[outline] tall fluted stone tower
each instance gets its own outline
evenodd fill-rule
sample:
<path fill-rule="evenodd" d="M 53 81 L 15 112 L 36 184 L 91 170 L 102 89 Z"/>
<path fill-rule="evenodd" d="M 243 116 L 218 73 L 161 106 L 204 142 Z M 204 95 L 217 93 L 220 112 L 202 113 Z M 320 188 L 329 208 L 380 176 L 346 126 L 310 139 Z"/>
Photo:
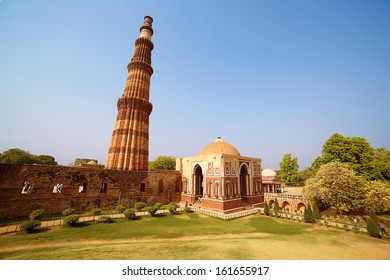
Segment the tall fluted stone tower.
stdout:
<path fill-rule="evenodd" d="M 153 69 L 151 66 L 151 53 L 154 46 L 151 40 L 153 33 L 152 25 L 153 19 L 149 16 L 145 16 L 143 25 L 140 28 L 140 36 L 136 39 L 135 44 L 136 48 L 132 59 L 128 66 L 128 76 L 122 97 L 118 99 L 117 105 L 118 113 L 113 132 L 107 160 L 106 164 L 106 168 L 110 169 L 148 171 L 149 133 L 149 116 L 152 110 L 152 105 L 149 101 L 150 78 L 153 73 Z"/>

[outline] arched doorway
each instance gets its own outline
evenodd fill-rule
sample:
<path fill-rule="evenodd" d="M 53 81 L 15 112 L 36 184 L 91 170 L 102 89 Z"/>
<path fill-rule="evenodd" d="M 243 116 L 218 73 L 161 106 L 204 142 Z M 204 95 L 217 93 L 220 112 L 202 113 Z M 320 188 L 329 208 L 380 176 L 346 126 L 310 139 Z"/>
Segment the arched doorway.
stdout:
<path fill-rule="evenodd" d="M 303 211 L 305 207 L 305 204 L 303 202 L 299 202 L 297 205 L 297 210 L 299 211 Z"/>
<path fill-rule="evenodd" d="M 202 168 L 199 166 L 201 165 L 196 165 L 194 171 L 193 177 L 193 181 L 195 189 L 195 196 L 198 197 L 202 197 L 203 195 L 203 177 Z"/>
<path fill-rule="evenodd" d="M 249 175 L 248 168 L 246 164 L 243 164 L 240 169 L 240 186 L 241 196 L 244 196 L 249 195 Z"/>

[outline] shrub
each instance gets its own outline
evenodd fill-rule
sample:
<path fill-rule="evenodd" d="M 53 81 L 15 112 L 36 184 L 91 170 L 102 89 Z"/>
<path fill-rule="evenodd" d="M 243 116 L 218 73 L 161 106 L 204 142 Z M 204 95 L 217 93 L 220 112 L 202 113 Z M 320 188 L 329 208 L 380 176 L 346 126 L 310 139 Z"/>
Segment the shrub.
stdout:
<path fill-rule="evenodd" d="M 38 221 L 34 220 L 27 220 L 22 223 L 20 227 L 21 227 L 22 231 L 27 232 L 25 233 L 30 233 L 34 231 L 35 229 L 36 228 L 40 226 L 42 224 Z"/>
<path fill-rule="evenodd" d="M 137 217 L 135 211 L 132 210 L 132 209 L 128 209 L 124 211 L 124 217 L 127 219 L 131 220 L 135 220 Z"/>
<path fill-rule="evenodd" d="M 41 220 L 44 213 L 44 210 L 42 209 L 36 209 L 38 210 L 33 210 L 35 211 L 31 212 L 30 217 L 29 215 L 30 220 Z"/>
<path fill-rule="evenodd" d="M 76 210 L 75 212 L 75 209 L 71 208 L 69 208 L 65 209 L 62 213 L 64 216 L 68 216 L 74 214 L 75 214 Z"/>
<path fill-rule="evenodd" d="M 380 238 L 380 229 L 378 224 L 378 220 L 375 214 L 376 213 L 370 213 L 370 215 L 367 221 L 367 226 L 366 226 L 368 234 L 371 236 L 375 237 Z"/>
<path fill-rule="evenodd" d="M 102 210 L 99 208 L 93 208 L 91 211 L 91 215 L 95 216 L 96 215 L 101 215 L 102 214 Z"/>
<path fill-rule="evenodd" d="M 322 218 L 322 214 L 321 214 L 319 209 L 316 203 L 314 201 L 313 205 L 312 212 L 313 219 L 320 219 Z"/>
<path fill-rule="evenodd" d="M 134 207 L 137 211 L 141 211 L 141 209 L 143 209 L 146 205 L 146 203 L 141 201 L 140 202 L 136 202 L 134 206 Z"/>
<path fill-rule="evenodd" d="M 278 214 L 280 210 L 280 207 L 277 199 L 276 197 L 274 204 L 273 210 L 274 210 L 275 215 L 279 215 Z"/>
<path fill-rule="evenodd" d="M 64 223 L 64 225 L 69 226 L 75 226 L 77 223 L 80 217 L 80 216 L 76 214 L 72 214 L 72 215 L 67 216 L 63 219 Z"/>
<path fill-rule="evenodd" d="M 175 214 L 177 211 L 178 205 L 174 203 L 170 203 L 169 205 L 168 203 L 167 209 L 170 213 L 171 214 Z"/>
<path fill-rule="evenodd" d="M 97 222 L 104 223 L 114 223 L 114 219 L 112 217 L 108 216 L 100 216 L 97 220 Z"/>
<path fill-rule="evenodd" d="M 304 214 L 304 218 L 305 222 L 311 223 L 315 222 L 314 221 L 312 210 L 310 205 L 306 208 L 305 206 Z"/>
<path fill-rule="evenodd" d="M 151 215 L 152 216 L 156 216 L 156 213 L 160 208 L 162 204 L 157 202 L 155 205 L 151 206 L 148 207 L 147 210 Z"/>
<path fill-rule="evenodd" d="M 191 208 L 189 206 L 185 206 L 184 211 L 188 213 L 189 213 L 193 212 Z"/>
<path fill-rule="evenodd" d="M 271 215 L 270 214 L 270 210 L 268 205 L 265 201 L 264 210 L 264 214 L 267 216 Z"/>
<path fill-rule="evenodd" d="M 119 205 L 116 207 L 116 211 L 119 213 L 123 213 L 126 209 L 123 205 Z"/>

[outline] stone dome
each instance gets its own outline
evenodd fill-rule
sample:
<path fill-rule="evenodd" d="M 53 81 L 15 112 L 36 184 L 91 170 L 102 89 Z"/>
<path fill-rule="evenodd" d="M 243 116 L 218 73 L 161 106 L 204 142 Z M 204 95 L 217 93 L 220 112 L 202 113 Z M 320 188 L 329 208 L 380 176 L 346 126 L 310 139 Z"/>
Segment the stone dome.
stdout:
<path fill-rule="evenodd" d="M 277 175 L 277 174 L 274 170 L 267 168 L 262 171 L 262 176 L 265 177 L 276 177 Z"/>
<path fill-rule="evenodd" d="M 218 154 L 227 154 L 231 155 L 240 156 L 239 152 L 235 147 L 228 143 L 224 141 L 223 141 L 221 137 L 218 137 L 215 141 L 206 146 L 200 153 L 201 156 L 207 155 Z"/>

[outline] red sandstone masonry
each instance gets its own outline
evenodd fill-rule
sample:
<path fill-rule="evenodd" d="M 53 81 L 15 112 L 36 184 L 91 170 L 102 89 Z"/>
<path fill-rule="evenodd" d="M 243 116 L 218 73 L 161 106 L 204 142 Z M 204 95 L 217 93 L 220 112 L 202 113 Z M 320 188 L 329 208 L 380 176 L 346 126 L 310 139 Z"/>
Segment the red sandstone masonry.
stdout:
<path fill-rule="evenodd" d="M 74 208 L 78 211 L 88 211 L 93 208 L 114 209 L 119 203 L 128 208 L 132 207 L 136 201 L 143 201 L 150 205 L 156 202 L 166 203 L 180 201 L 182 175 L 176 171 L 126 171 L 79 167 L 39 165 L 20 165 L 0 164 L 0 218 L 11 218 L 28 216 L 34 210 L 40 208 L 44 209 L 46 214 L 59 213 L 68 208 Z M 24 181 L 28 181 L 33 187 L 33 192 L 26 194 L 21 193 Z M 53 187 L 58 183 L 62 183 L 64 187 L 60 193 L 53 193 Z M 79 187 L 86 184 L 86 192 L 79 193 Z M 106 193 L 99 192 L 104 183 L 106 183 Z M 162 180 L 164 189 L 159 193 L 159 184 Z M 143 184 L 145 190 L 141 193 L 141 184 Z"/>

